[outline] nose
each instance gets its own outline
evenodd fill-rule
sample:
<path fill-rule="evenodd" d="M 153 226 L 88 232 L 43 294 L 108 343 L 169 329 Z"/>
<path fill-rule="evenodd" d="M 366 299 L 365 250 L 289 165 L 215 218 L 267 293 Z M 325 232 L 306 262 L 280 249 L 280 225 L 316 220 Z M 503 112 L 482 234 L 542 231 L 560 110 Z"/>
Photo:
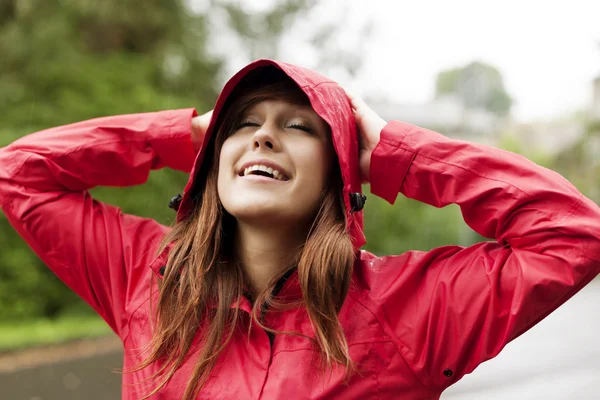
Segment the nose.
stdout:
<path fill-rule="evenodd" d="M 277 150 L 279 146 L 278 140 L 275 133 L 276 129 L 264 123 L 259 129 L 255 131 L 253 138 L 253 149 L 256 150 L 260 148 L 264 150 L 268 149 L 273 150 Z"/>

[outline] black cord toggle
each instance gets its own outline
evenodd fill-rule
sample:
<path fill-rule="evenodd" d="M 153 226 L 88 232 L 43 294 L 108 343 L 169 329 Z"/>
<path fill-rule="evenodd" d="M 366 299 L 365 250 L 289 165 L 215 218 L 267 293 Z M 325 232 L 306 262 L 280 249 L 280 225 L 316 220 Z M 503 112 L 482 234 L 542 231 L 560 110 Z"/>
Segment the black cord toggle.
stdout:
<path fill-rule="evenodd" d="M 352 193 L 350 193 L 350 197 L 351 213 L 355 212 L 360 211 L 363 209 L 367 199 L 366 195 L 356 192 Z"/>
<path fill-rule="evenodd" d="M 178 211 L 180 204 L 182 200 L 182 196 L 181 194 L 177 194 L 171 198 L 168 205 L 169 207 L 170 208 L 176 211 Z"/>

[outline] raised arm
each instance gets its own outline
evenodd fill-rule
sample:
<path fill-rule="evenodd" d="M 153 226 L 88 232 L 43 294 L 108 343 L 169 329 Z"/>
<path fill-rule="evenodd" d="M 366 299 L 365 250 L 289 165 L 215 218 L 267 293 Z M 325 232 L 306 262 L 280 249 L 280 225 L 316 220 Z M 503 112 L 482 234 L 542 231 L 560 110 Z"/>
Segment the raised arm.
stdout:
<path fill-rule="evenodd" d="M 196 156 L 190 133 L 192 117 L 197 114 L 192 109 L 101 118 L 50 129 L 26 136 L 0 150 L 0 206 L 16 230 L 53 272 L 97 311 L 119 335 L 123 335 L 127 320 L 127 304 L 136 282 L 147 274 L 144 269 L 156 250 L 167 229 L 153 220 L 122 214 L 118 208 L 95 201 L 87 190 L 99 185 L 116 186 L 127 186 L 140 184 L 146 181 L 151 170 L 166 167 L 189 172 Z"/>
<path fill-rule="evenodd" d="M 436 207 L 458 204 L 466 223 L 479 234 L 496 240 L 465 248 L 454 246 L 436 249 L 428 253 L 410 252 L 402 255 L 382 258 L 376 281 L 371 283 L 373 300 L 381 305 L 383 312 L 379 319 L 387 326 L 398 348 L 423 382 L 432 389 L 443 390 L 484 361 L 496 356 L 507 343 L 523 333 L 565 302 L 600 273 L 600 208 L 557 173 L 539 166 L 521 156 L 491 147 L 450 139 L 430 130 L 395 121 L 386 124 L 366 107 L 360 115 L 371 124 L 364 123 L 359 127 L 363 132 L 363 158 L 369 149 L 370 173 L 363 168 L 363 175 L 369 176 L 373 193 L 393 203 L 399 193 Z"/>
<path fill-rule="evenodd" d="M 410 346 L 408 358 L 423 380 L 433 387 L 443 389 L 486 360 L 496 356 L 507 343 L 527 330 L 567 300 L 600 273 L 600 209 L 557 173 L 539 166 L 516 154 L 485 146 L 449 139 L 435 132 L 399 122 L 391 122 L 382 130 L 380 143 L 373 153 L 371 164 L 371 191 L 393 203 L 398 193 L 437 207 L 455 203 L 460 206 L 465 222 L 478 233 L 496 241 L 477 244 L 467 248 L 454 247 L 438 249 L 426 254 L 407 258 L 402 256 L 390 259 L 377 292 L 386 294 L 380 299 L 391 318 L 390 325 L 397 339 Z"/>

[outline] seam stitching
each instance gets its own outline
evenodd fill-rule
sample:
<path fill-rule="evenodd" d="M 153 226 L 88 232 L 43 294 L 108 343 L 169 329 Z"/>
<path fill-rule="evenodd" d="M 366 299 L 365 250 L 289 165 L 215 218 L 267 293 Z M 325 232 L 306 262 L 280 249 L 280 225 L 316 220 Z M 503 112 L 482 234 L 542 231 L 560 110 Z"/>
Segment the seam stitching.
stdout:
<path fill-rule="evenodd" d="M 316 84 L 308 84 L 301 86 L 302 89 L 307 88 L 312 88 L 312 89 L 316 88 L 321 85 L 326 84 L 337 84 L 336 82 L 329 80 L 325 81 L 323 81 Z"/>
<path fill-rule="evenodd" d="M 434 161 L 463 170 L 479 177 L 493 181 L 499 182 L 511 187 L 528 196 L 529 196 L 529 193 L 517 186 L 509 182 L 507 182 L 501 179 L 491 177 L 477 172 L 473 170 L 457 164 L 437 159 L 437 158 L 429 156 L 419 152 L 415 152 L 414 150 L 402 147 L 403 149 L 413 153 L 417 156 L 420 156 L 428 159 Z"/>
<path fill-rule="evenodd" d="M 21 161 L 21 165 L 20 165 L 16 168 L 14 170 L 10 175 L 11 177 L 20 175 L 21 170 L 25 164 L 33 155 L 32 153 L 28 153 L 28 155 Z M 3 208 L 7 206 L 12 205 L 14 199 L 10 198 L 4 202 L 0 203 L 0 208 Z M 17 184 L 20 188 L 24 186 L 18 183 Z M 13 152 L 11 159 L 15 157 Z"/>
<path fill-rule="evenodd" d="M 382 332 L 389 340 L 396 349 L 398 354 L 404 361 L 411 371 L 417 380 L 427 389 L 433 392 L 440 392 L 426 384 L 416 372 L 413 367 L 404 356 L 400 350 L 399 345 L 401 345 L 403 349 L 408 349 L 406 345 L 398 338 L 395 338 L 398 340 L 393 340 L 387 335 L 386 330 L 384 326 L 376 314 L 368 307 L 364 303 L 354 296 L 349 294 L 356 302 L 362 305 L 365 309 L 371 313 L 379 325 Z"/>

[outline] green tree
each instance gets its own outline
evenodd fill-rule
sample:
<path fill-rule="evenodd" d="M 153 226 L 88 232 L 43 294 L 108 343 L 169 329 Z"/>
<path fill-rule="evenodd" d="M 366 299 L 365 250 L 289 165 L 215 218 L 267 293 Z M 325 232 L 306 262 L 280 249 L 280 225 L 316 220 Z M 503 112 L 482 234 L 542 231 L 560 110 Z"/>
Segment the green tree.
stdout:
<path fill-rule="evenodd" d="M 501 73 L 494 66 L 480 62 L 471 62 L 465 66 L 444 70 L 438 73 L 436 80 L 436 97 L 447 95 L 454 95 L 461 99 L 465 106 L 469 108 L 479 108 L 487 110 L 501 116 L 509 114 L 512 104 L 512 100 L 506 91 Z"/>
<path fill-rule="evenodd" d="M 4 50 L 0 67 L 0 108 L 5 111 L 3 136 L 21 135 L 29 131 L 46 127 L 99 116 L 161 109 L 193 104 L 203 108 L 210 106 L 216 97 L 215 76 L 222 63 L 210 55 L 206 50 L 207 24 L 204 16 L 187 13 L 181 1 L 146 1 L 143 7 L 131 0 L 108 0 L 101 2 L 86 0 L 11 0 L 0 26 L 0 47 Z"/>
<path fill-rule="evenodd" d="M 458 206 L 453 205 L 440 209 L 428 205 L 399 195 L 393 207 L 374 195 L 369 195 L 365 210 L 365 232 L 367 239 L 366 249 L 378 255 L 400 254 L 410 250 L 416 250 L 427 251 L 443 245 L 460 245 L 467 246 L 483 239 L 473 231 L 464 223 Z"/>
<path fill-rule="evenodd" d="M 217 12 L 212 12 L 217 20 L 219 14 L 223 14 L 232 34 L 231 40 L 235 48 L 237 58 L 246 62 L 260 58 L 269 58 L 292 62 L 316 69 L 327 75 L 330 71 L 339 77 L 340 69 L 350 77 L 354 77 L 362 65 L 362 55 L 372 30 L 372 20 L 367 20 L 360 25 L 349 23 L 350 3 L 318 2 L 314 0 L 279 0 L 266 9 L 263 5 L 259 9 L 240 6 L 237 2 L 229 0 L 213 0 L 211 4 Z M 334 4 L 336 13 L 326 13 L 329 17 L 324 16 L 322 8 Z M 290 45 L 292 37 L 297 39 Z"/>
<path fill-rule="evenodd" d="M 208 110 L 216 97 L 215 76 L 221 68 L 221 61 L 209 55 L 206 49 L 207 26 L 204 15 L 193 15 L 187 12 L 182 1 L 147 0 L 141 8 L 137 2 L 109 0 L 101 2 L 85 0 L 9 0 L 0 5 L 0 47 L 3 51 L 0 67 L 0 107 L 3 111 L 3 125 L 0 131 L 0 145 L 5 145 L 27 133 L 49 127 L 100 116 L 149 111 L 187 106 L 196 106 Z M 73 294 L 48 271 L 8 224 L 5 216 L 0 216 L 1 247 L 0 259 L 0 319 L 39 315 L 54 316 L 73 303 L 80 307 Z M 120 190 L 104 188 L 94 189 L 95 196 L 107 202 L 119 205 L 127 212 L 153 217 L 168 223 L 173 216 L 166 206 L 169 196 L 181 190 L 186 180 L 185 174 L 164 170 L 152 175 L 147 185 Z"/>
<path fill-rule="evenodd" d="M 589 197 L 598 204 L 600 204 L 600 163 L 597 156 L 600 149 L 600 119 L 594 118 L 589 118 L 585 123 L 586 128 L 582 137 L 572 145 L 558 153 L 554 159 L 551 168 L 559 172 L 572 182 L 583 194 Z"/>

